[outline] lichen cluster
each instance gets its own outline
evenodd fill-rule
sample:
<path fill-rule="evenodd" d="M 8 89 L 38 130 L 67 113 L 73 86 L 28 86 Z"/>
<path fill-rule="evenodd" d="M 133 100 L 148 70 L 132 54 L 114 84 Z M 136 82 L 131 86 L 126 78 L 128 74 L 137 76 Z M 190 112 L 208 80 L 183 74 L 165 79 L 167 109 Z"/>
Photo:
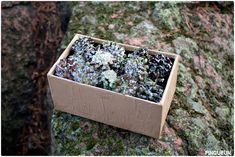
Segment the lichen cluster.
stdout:
<path fill-rule="evenodd" d="M 148 50 L 145 48 L 141 48 L 136 50 L 132 53 L 125 51 L 125 49 L 119 45 L 113 42 L 105 42 L 101 44 L 95 44 L 90 38 L 82 37 L 76 40 L 72 46 L 72 53 L 68 58 L 60 60 L 55 70 L 55 75 L 60 77 L 67 78 L 79 82 L 110 90 L 129 95 L 152 101 L 156 102 L 160 101 L 163 94 L 164 88 L 163 82 L 165 82 L 169 75 L 172 67 L 172 61 L 168 57 L 161 54 L 153 55 L 148 53 Z"/>

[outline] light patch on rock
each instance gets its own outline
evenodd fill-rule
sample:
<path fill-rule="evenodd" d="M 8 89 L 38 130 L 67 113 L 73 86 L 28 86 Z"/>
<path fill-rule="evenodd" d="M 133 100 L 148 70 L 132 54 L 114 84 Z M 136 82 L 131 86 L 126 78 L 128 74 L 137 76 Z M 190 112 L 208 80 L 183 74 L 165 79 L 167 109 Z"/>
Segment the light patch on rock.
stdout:
<path fill-rule="evenodd" d="M 182 24 L 182 19 L 180 9 L 175 2 L 171 2 L 169 3 L 155 3 L 155 7 L 152 16 L 153 20 L 161 26 L 170 30 L 172 30 L 178 27 L 180 27 L 181 22 Z"/>
<path fill-rule="evenodd" d="M 189 98 L 187 100 L 187 106 L 193 110 L 198 113 L 205 114 L 206 112 L 206 108 L 201 104 L 192 100 L 193 99 Z"/>
<path fill-rule="evenodd" d="M 96 25 L 97 23 L 97 19 L 93 16 L 87 15 L 83 17 L 82 18 L 81 20 L 82 24 L 89 24 Z"/>
<path fill-rule="evenodd" d="M 134 32 L 138 32 L 139 34 L 143 33 L 146 34 L 150 34 L 156 32 L 158 30 L 153 24 L 153 23 L 147 20 L 141 22 L 131 30 Z"/>
<path fill-rule="evenodd" d="M 179 37 L 174 40 L 173 39 L 173 44 L 175 48 L 176 53 L 179 54 L 185 58 L 189 60 L 190 59 L 192 59 L 194 55 L 195 55 L 198 50 L 199 52 L 199 48 L 196 42 L 189 38 L 183 37 L 185 36 L 181 36 Z"/>

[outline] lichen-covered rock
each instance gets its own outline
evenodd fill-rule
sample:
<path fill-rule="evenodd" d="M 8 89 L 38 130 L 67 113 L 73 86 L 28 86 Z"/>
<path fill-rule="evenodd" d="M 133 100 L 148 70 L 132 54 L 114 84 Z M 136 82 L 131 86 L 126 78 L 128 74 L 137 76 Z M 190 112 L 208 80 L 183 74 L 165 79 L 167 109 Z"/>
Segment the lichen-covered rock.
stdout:
<path fill-rule="evenodd" d="M 164 2 L 158 2 L 160 3 L 155 3 L 155 7 L 152 16 L 154 21 L 160 25 L 162 27 L 167 29 L 172 30 L 178 27 L 180 27 L 180 25 L 182 21 L 180 9 L 181 8 L 177 7 L 177 3 L 170 2 L 172 3 Z"/>
<path fill-rule="evenodd" d="M 197 54 L 199 50 L 199 48 L 196 42 L 189 38 L 183 37 L 185 36 L 179 36 L 181 37 L 177 37 L 174 41 L 173 39 L 173 44 L 175 48 L 176 53 L 188 60 L 190 60 L 192 57 L 193 56 Z"/>
<path fill-rule="evenodd" d="M 222 120 L 226 121 L 228 118 L 230 111 L 231 110 L 227 107 L 225 106 L 221 107 L 217 107 L 215 110 L 216 114 L 220 117 L 221 117 Z"/>
<path fill-rule="evenodd" d="M 193 110 L 193 111 L 198 113 L 205 114 L 206 110 L 205 112 L 206 109 L 203 105 L 199 103 L 194 101 L 190 98 L 187 98 L 187 103 L 188 101 L 187 105 L 189 108 L 189 110 Z"/>
<path fill-rule="evenodd" d="M 97 24 L 97 20 L 94 16 L 86 15 L 83 17 L 82 17 L 81 21 L 84 25 L 89 24 L 96 25 Z"/>
<path fill-rule="evenodd" d="M 85 2 L 73 4 L 73 16 L 70 22 L 66 39 L 64 41 L 63 47 L 70 42 L 75 33 L 79 30 L 81 34 L 89 35 L 100 38 L 136 45 L 169 52 L 177 53 L 181 55 L 177 80 L 176 92 L 160 139 L 155 139 L 98 123 L 79 117 L 65 113 L 55 112 L 53 119 L 53 124 L 60 124 L 54 127 L 56 145 L 60 150 L 60 154 L 79 155 L 83 154 L 90 155 L 152 155 L 161 156 L 170 155 L 174 156 L 183 155 L 206 155 L 206 151 L 215 150 L 224 150 L 234 154 L 234 118 L 233 85 L 234 76 L 233 71 L 234 65 L 233 48 L 233 29 L 234 25 L 233 18 L 233 5 L 225 5 L 221 7 L 225 2 L 221 2 L 222 4 L 215 2 L 189 2 L 185 3 L 165 2 L 122 2 L 93 4 L 93 2 Z M 123 79 L 117 78 L 116 83 L 123 84 L 115 89 L 120 91 L 125 94 L 135 95 L 137 80 L 123 76 Z M 84 26 L 80 19 L 86 15 L 92 15 L 97 18 L 96 25 L 88 24 Z M 114 29 L 110 29 L 109 24 L 115 25 Z M 119 73 L 126 74 L 121 69 Z M 74 134 L 76 138 L 69 138 Z M 67 132 L 61 130 L 71 130 Z M 73 133 L 77 130 L 79 133 Z M 121 67 L 125 67 L 124 63 Z"/>
<path fill-rule="evenodd" d="M 134 27 L 130 30 L 134 36 L 135 34 L 138 35 L 136 34 L 141 35 L 147 36 L 145 35 L 148 35 L 149 36 L 153 34 L 156 34 L 158 30 L 154 24 L 150 21 L 145 20 L 141 22 Z"/>

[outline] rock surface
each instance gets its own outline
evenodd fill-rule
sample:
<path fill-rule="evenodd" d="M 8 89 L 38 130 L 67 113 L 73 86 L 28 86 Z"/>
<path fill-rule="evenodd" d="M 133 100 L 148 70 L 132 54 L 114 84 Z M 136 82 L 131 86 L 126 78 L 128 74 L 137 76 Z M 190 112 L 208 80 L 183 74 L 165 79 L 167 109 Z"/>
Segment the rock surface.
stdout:
<path fill-rule="evenodd" d="M 233 33 L 233 3 L 223 5 L 217 2 L 206 3 L 202 2 L 188 3 L 148 2 L 116 2 L 112 3 L 104 2 L 100 3 L 82 2 L 72 2 L 73 14 L 69 24 L 69 29 L 63 42 L 62 48 L 66 47 L 76 32 L 113 41 L 145 46 L 155 49 L 180 54 L 181 58 L 180 62 L 176 92 L 164 126 L 162 137 L 158 140 L 134 133 L 99 123 L 76 116 L 61 112 L 55 111 L 52 120 L 52 127 L 55 139 L 55 154 L 66 155 L 204 155 L 209 151 L 223 150 L 228 151 L 233 155 L 234 151 L 233 145 L 234 139 L 233 134 L 234 130 L 233 117 L 234 110 L 233 103 L 233 82 L 234 78 L 233 71 L 234 58 L 233 54 L 234 48 L 233 44 L 234 40 Z M 89 22 L 84 25 L 82 21 L 85 17 L 95 17 L 95 22 Z"/>
<path fill-rule="evenodd" d="M 68 5 L 64 3 L 58 3 L 50 2 L 46 3 L 34 2 L 2 2 L 1 9 L 2 49 L 2 81 L 2 104 L 1 108 L 2 140 L 2 154 L 5 155 L 46 155 L 50 154 L 51 150 L 50 116 L 52 112 L 52 104 L 50 100 L 46 98 L 47 92 L 47 83 L 46 76 L 48 69 L 55 61 L 57 50 L 63 37 L 65 31 L 69 20 L 69 12 Z"/>

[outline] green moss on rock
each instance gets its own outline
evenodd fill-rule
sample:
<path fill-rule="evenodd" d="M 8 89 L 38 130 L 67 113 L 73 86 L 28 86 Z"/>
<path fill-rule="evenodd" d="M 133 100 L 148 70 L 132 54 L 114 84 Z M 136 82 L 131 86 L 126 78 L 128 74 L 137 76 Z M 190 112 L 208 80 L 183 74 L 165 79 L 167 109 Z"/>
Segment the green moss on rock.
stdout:
<path fill-rule="evenodd" d="M 80 117 L 70 115 L 66 113 L 56 112 L 53 118 L 53 124 L 59 123 L 53 126 L 55 134 L 56 147 L 60 150 L 59 154 L 82 155 L 80 154 L 93 155 L 197 155 L 205 153 L 205 150 L 224 150 L 233 151 L 233 111 L 233 69 L 233 56 L 229 53 L 233 48 L 230 40 L 234 40 L 229 35 L 233 29 L 232 23 L 226 22 L 227 34 L 220 25 L 216 26 L 213 23 L 218 22 L 218 17 L 211 18 L 214 31 L 205 33 L 205 29 L 204 24 L 197 15 L 192 12 L 192 18 L 190 22 L 195 21 L 195 25 L 199 24 L 199 32 L 195 36 L 187 29 L 179 29 L 184 21 L 182 18 L 182 4 L 187 9 L 193 5 L 195 9 L 204 6 L 200 3 L 190 4 L 157 2 L 125 2 L 105 3 L 101 2 L 95 3 L 85 2 L 81 3 L 73 2 L 73 16 L 70 22 L 66 38 L 65 37 L 63 48 L 72 38 L 76 32 L 97 37 L 115 41 L 121 41 L 125 43 L 129 40 L 133 42 L 132 38 L 145 39 L 144 41 L 137 44 L 144 44 L 159 49 L 164 47 L 163 43 L 169 45 L 169 49 L 181 56 L 179 67 L 176 92 L 167 119 L 162 138 L 158 140 L 134 133 L 88 120 Z M 88 24 L 85 26 L 81 23 L 81 19 L 85 16 L 94 16 L 96 19 L 96 25 Z M 208 12 L 213 13 L 215 9 L 208 4 Z M 231 14 L 222 15 L 222 12 L 217 11 L 217 15 L 224 16 L 234 16 Z M 218 41 L 211 40 L 207 42 L 201 39 L 208 39 L 208 35 L 212 39 L 218 39 Z M 115 25 L 113 29 L 110 29 L 109 24 Z M 180 32 L 175 32 L 178 28 Z M 229 41 L 225 42 L 226 37 Z M 73 139 L 75 135 L 76 140 Z"/>

